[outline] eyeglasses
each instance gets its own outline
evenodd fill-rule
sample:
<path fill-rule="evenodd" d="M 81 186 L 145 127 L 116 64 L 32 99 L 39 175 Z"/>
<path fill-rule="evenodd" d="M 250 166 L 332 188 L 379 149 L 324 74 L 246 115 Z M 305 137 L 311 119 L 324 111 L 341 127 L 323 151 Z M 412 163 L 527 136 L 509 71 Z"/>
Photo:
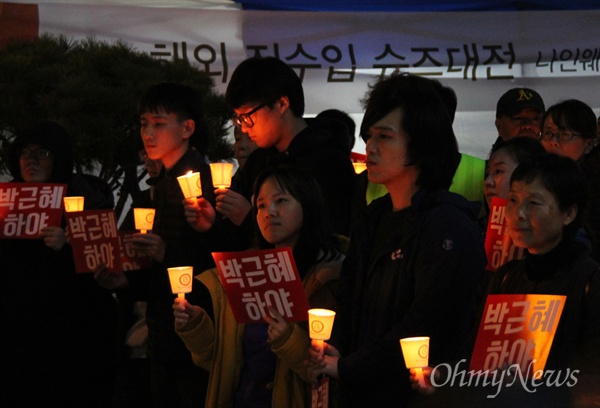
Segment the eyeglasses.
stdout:
<path fill-rule="evenodd" d="M 579 137 L 583 136 L 579 133 L 564 130 L 566 131 L 551 132 L 547 130 L 541 133 L 541 139 L 544 141 L 551 141 L 555 139 L 562 143 L 567 143 L 572 141 L 575 137 Z"/>
<path fill-rule="evenodd" d="M 50 158 L 52 154 L 52 152 L 46 148 L 39 148 L 37 149 L 25 149 L 21 150 L 19 158 L 23 160 L 27 160 L 33 158 L 37 160 L 46 160 Z"/>
<path fill-rule="evenodd" d="M 234 114 L 231 118 L 232 123 L 236 126 L 241 128 L 243 123 L 248 129 L 254 126 L 254 122 L 250 116 L 268 104 L 264 103 L 260 104 L 250 111 L 244 114 L 238 115 Z"/>

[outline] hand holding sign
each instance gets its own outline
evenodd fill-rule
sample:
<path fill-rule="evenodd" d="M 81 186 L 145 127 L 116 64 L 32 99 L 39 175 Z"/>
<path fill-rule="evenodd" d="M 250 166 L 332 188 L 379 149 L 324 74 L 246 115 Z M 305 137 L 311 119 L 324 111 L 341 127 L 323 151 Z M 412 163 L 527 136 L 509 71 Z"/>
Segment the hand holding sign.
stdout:
<path fill-rule="evenodd" d="M 220 279 L 235 317 L 239 323 L 253 323 L 266 322 L 265 317 L 269 307 L 275 308 L 288 322 L 303 321 L 307 320 L 308 302 L 290 248 L 277 248 L 271 249 L 236 252 L 224 252 L 212 254 L 219 272 Z"/>

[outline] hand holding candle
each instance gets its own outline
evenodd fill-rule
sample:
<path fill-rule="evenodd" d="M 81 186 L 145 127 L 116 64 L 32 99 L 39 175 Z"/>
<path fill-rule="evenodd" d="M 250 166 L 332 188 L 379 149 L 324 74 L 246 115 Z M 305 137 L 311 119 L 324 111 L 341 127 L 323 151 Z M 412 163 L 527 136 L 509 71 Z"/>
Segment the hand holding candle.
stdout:
<path fill-rule="evenodd" d="M 152 230 L 153 226 L 154 219 L 155 213 L 155 209 L 151 208 L 134 208 L 134 214 L 135 226 L 136 230 L 140 230 L 141 234 L 145 234 L 148 230 Z"/>
<path fill-rule="evenodd" d="M 172 289 L 172 293 L 177 294 L 179 299 L 185 299 L 185 293 L 189 293 L 192 291 L 193 273 L 193 266 L 183 266 L 181 267 L 175 267 L 167 268 Z"/>
<path fill-rule="evenodd" d="M 82 196 L 68 196 L 63 198 L 63 200 L 65 208 L 65 212 L 74 212 L 83 211 L 84 207 L 84 197 Z"/>
<path fill-rule="evenodd" d="M 234 167 L 233 163 L 225 162 L 219 162 L 215 163 L 210 163 L 211 173 L 214 187 L 220 189 L 225 189 L 230 187 L 231 183 L 233 168 Z"/>
<path fill-rule="evenodd" d="M 409 369 L 415 369 L 417 379 L 421 387 L 427 388 L 423 374 L 422 368 L 428 366 L 429 346 L 430 337 L 412 337 L 410 338 L 406 338 L 400 339 L 400 343 L 406 366 Z"/>

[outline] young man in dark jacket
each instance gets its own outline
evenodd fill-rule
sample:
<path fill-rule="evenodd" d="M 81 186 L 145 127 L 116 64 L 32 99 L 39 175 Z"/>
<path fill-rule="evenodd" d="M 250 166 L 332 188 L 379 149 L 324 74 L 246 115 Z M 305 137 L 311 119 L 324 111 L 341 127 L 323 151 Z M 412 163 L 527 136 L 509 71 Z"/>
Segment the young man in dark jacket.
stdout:
<path fill-rule="evenodd" d="M 298 166 L 308 170 L 317 180 L 324 193 L 332 225 L 337 233 L 348 235 L 351 221 L 350 204 L 354 186 L 355 174 L 345 146 L 340 140 L 346 140 L 347 128 L 336 121 L 325 119 L 314 119 L 308 124 L 304 117 L 304 96 L 301 81 L 292 68 L 277 58 L 250 58 L 242 62 L 236 69 L 227 88 L 226 101 L 234 113 L 232 123 L 240 128 L 260 147 L 248 159 L 238 178 L 240 184 L 234 189 L 217 191 L 217 211 L 226 215 L 236 225 L 249 224 L 248 215 L 251 209 L 250 197 L 255 177 L 265 168 L 284 164 Z"/>
<path fill-rule="evenodd" d="M 97 271 L 96 276 L 101 285 L 111 288 L 126 289 L 119 294 L 133 297 L 137 300 L 147 300 L 147 322 L 149 330 L 148 357 L 151 362 L 151 389 L 153 405 L 157 407 L 179 406 L 188 408 L 204 406 L 208 373 L 193 364 L 190 354 L 175 333 L 172 309 L 173 297 L 167 271 L 167 267 L 193 266 L 195 275 L 215 266 L 210 252 L 242 249 L 235 245 L 234 236 L 222 232 L 220 219 L 216 220 L 211 229 L 200 233 L 188 224 L 184 207 L 184 197 L 176 177 L 199 171 L 203 196 L 193 202 L 215 204 L 210 167 L 203 154 L 196 148 L 203 114 L 200 97 L 189 87 L 177 84 L 163 83 L 150 88 L 140 100 L 139 107 L 142 139 L 148 158 L 162 161 L 163 167 L 155 181 L 153 205 L 156 211 L 152 233 L 132 235 L 132 241 L 137 251 L 152 258 L 153 263 L 149 270 L 132 271 L 125 274 L 109 273 Z M 212 313 L 210 297 L 202 285 L 197 285 L 187 297 Z"/>

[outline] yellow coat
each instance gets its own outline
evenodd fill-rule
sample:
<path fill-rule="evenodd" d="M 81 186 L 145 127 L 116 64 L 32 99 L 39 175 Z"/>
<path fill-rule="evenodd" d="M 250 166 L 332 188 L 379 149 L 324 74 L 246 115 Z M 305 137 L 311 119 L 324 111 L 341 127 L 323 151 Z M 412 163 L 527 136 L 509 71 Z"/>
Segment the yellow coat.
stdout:
<path fill-rule="evenodd" d="M 243 357 L 242 338 L 245 325 L 237 323 L 218 277 L 218 269 L 212 268 L 195 277 L 206 286 L 211 293 L 214 313 L 214 323 L 204 311 L 181 330 L 176 330 L 190 352 L 195 364 L 210 372 L 205 408 L 233 408 L 235 395 L 243 368 Z M 310 342 L 306 329 L 306 324 L 294 324 L 288 338 L 279 339 L 271 345 L 272 351 L 279 357 L 273 387 L 273 407 L 305 408 L 311 405 L 310 392 L 311 388 L 308 382 L 304 362 L 308 357 Z M 344 256 L 340 254 L 336 259 L 316 265 L 304 278 L 303 285 L 310 307 L 317 307 L 335 309 L 334 292 Z"/>

